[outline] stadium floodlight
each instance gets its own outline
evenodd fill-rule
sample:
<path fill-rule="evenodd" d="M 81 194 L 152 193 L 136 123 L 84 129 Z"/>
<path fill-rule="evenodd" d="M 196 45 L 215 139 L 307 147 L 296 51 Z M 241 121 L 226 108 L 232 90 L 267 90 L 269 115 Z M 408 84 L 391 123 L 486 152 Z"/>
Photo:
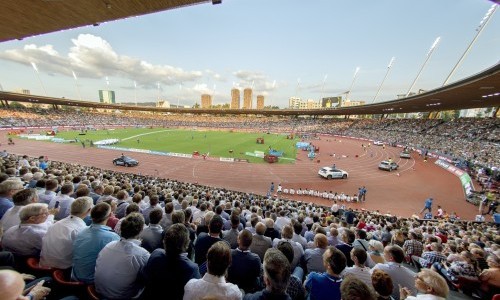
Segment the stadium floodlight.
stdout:
<path fill-rule="evenodd" d="M 357 76 L 360 70 L 360 67 L 356 67 L 355 71 L 351 85 L 349 89 L 346 93 L 346 100 L 349 100 L 350 99 L 350 95 L 355 82 L 357 78 Z"/>
<path fill-rule="evenodd" d="M 43 84 L 39 75 L 39 71 L 36 64 L 34 63 L 36 62 L 31 62 L 31 64 L 35 72 L 37 78 L 41 86 L 45 96 L 47 96 L 47 93 Z"/>
<path fill-rule="evenodd" d="M 406 97 L 408 97 L 411 91 L 415 85 L 423 70 L 430 59 L 433 53 L 440 41 L 441 37 L 437 37 L 433 43 L 426 56 L 426 58 L 419 71 L 417 75 L 409 89 L 405 96 Z"/>
<path fill-rule="evenodd" d="M 78 82 L 78 79 L 76 74 L 72 69 L 72 74 L 75 81 L 75 85 L 80 101 L 82 100 L 81 94 L 80 91 L 78 84 L 77 80 Z"/>
<path fill-rule="evenodd" d="M 385 75 L 377 91 L 377 92 L 372 101 L 372 103 L 374 103 L 386 79 L 387 78 L 390 71 L 394 63 L 395 59 L 395 57 L 392 57 L 387 67 L 387 70 Z"/>
<path fill-rule="evenodd" d="M 324 88 L 326 80 L 327 80 L 328 74 L 325 74 L 322 85 L 321 91 L 320 104 L 323 98 L 324 92 Z"/>
<path fill-rule="evenodd" d="M 493 16 L 498 6 L 497 4 L 493 4 L 487 12 L 476 29 L 476 33 L 474 37 L 456 64 L 453 68 L 448 76 L 445 80 L 443 84 L 443 86 L 447 84 L 455 72 L 467 55 L 471 49 L 481 33 L 488 24 L 491 19 Z"/>
<path fill-rule="evenodd" d="M 137 107 L 137 83 L 138 82 L 134 81 L 134 98 L 135 104 Z"/>

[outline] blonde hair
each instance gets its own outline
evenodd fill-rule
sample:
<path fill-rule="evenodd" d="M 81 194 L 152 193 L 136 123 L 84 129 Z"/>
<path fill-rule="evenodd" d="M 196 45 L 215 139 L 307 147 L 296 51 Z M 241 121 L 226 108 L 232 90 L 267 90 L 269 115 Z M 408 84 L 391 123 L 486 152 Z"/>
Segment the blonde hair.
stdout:
<path fill-rule="evenodd" d="M 446 299 L 449 293 L 449 289 L 446 280 L 440 275 L 436 272 L 432 270 L 423 268 L 419 273 L 421 276 L 419 277 L 426 285 L 432 289 L 431 295 L 432 294 Z"/>
<path fill-rule="evenodd" d="M 43 210 L 48 210 L 48 205 L 44 203 L 33 203 L 25 206 L 20 210 L 19 215 L 19 216 L 21 223 L 24 223 L 29 220 L 29 218 L 33 216 L 37 216 L 41 214 Z"/>

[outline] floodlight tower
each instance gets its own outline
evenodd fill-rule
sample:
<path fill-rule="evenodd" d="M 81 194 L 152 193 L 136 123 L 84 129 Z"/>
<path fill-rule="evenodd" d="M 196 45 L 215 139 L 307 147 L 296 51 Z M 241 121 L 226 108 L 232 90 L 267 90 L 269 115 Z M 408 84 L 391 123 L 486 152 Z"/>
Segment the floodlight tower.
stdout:
<path fill-rule="evenodd" d="M 321 91 L 320 104 L 322 100 L 324 95 L 324 88 L 326 80 L 327 80 L 328 74 L 325 74 L 322 85 Z"/>
<path fill-rule="evenodd" d="M 81 94 L 80 91 L 78 84 L 78 79 L 76 73 L 72 70 L 73 77 L 75 81 L 75 85 L 80 101 L 82 100 Z"/>
<path fill-rule="evenodd" d="M 446 85 L 453 75 L 456 70 L 460 65 L 467 55 L 470 50 L 485 27 L 486 27 L 493 16 L 498 6 L 497 4 L 493 4 L 487 12 L 476 29 L 476 33 L 474 37 L 459 60 L 454 67 L 446 79 L 443 84 L 443 86 Z"/>
<path fill-rule="evenodd" d="M 41 86 L 43 91 L 44 91 L 44 95 L 47 96 L 47 94 L 44 86 L 39 75 L 39 71 L 35 63 L 33 62 L 31 62 L 31 64 L 34 70 L 39 82 Z"/>
<path fill-rule="evenodd" d="M 430 59 L 434 51 L 440 40 L 440 36 L 439 38 L 438 36 L 432 45 L 426 56 L 426 58 L 417 75 L 409 89 L 405 97 L 408 97 L 410 93 L 417 81 L 426 65 Z"/>
<path fill-rule="evenodd" d="M 354 85 L 355 82 L 357 78 L 358 72 L 359 74 L 360 67 L 356 67 L 356 68 L 351 85 L 347 92 L 346 93 L 346 100 L 349 100 L 350 98 L 350 94 Z M 342 104 L 341 107 L 343 106 Z"/>
<path fill-rule="evenodd" d="M 395 57 L 392 57 L 390 61 L 388 67 L 387 65 L 387 70 L 385 75 L 377 91 L 377 92 L 372 101 L 372 103 L 374 103 L 386 79 L 387 78 L 390 71 L 395 60 Z"/>

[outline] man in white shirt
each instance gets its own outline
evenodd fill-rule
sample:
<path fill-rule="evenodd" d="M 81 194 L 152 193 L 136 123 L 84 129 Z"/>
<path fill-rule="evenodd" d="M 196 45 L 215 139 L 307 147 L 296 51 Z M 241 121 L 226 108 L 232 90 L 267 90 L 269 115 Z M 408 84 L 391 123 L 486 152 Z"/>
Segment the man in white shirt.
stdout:
<path fill-rule="evenodd" d="M 21 221 L 20 222 L 19 214 L 22 208 L 27 205 L 31 203 L 36 203 L 38 199 L 35 189 L 25 189 L 20 191 L 13 195 L 13 202 L 14 206 L 7 210 L 1 219 L 0 224 L 4 232 L 5 231 L 14 226 L 19 225 Z M 53 215 L 52 220 L 53 222 Z"/>
<path fill-rule="evenodd" d="M 275 223 L 275 227 L 280 231 L 281 231 L 283 227 L 290 224 L 291 222 L 291 221 L 288 217 L 284 216 L 286 215 L 286 211 L 285 210 L 281 210 L 279 213 L 279 218 L 278 216 Z"/>
<path fill-rule="evenodd" d="M 388 274 L 392 279 L 395 287 L 400 286 L 409 288 L 412 293 L 416 295 L 417 291 L 414 285 L 416 273 L 402 265 L 404 258 L 404 252 L 401 247 L 394 245 L 396 246 L 386 246 L 384 249 L 384 257 L 387 263 L 378 263 L 373 267 L 372 271 L 378 269 L 382 270 Z M 394 288 L 391 296 L 395 299 L 400 299 L 400 292 L 398 288 Z"/>
<path fill-rule="evenodd" d="M 91 197 L 78 197 L 71 205 L 71 215 L 57 222 L 49 228 L 42 240 L 42 248 L 40 256 L 40 265 L 46 267 L 50 267 L 62 269 L 66 269 L 72 267 L 73 247 L 73 242 L 80 231 L 87 227 L 83 219 L 89 215 L 92 208 L 93 201 Z"/>
<path fill-rule="evenodd" d="M 46 204 L 38 203 L 32 203 L 23 207 L 20 212 L 19 215 L 21 221 L 20 225 L 9 228 L 4 234 L 2 240 L 2 245 L 4 250 L 12 252 L 14 255 L 23 256 L 39 256 L 42 245 L 42 239 L 48 229 L 46 222 L 49 215 L 49 211 Z"/>
<path fill-rule="evenodd" d="M 368 287 L 372 288 L 371 269 L 364 265 L 368 257 L 367 252 L 363 249 L 357 248 L 353 248 L 350 253 L 350 257 L 354 264 L 352 267 L 345 268 L 341 275 L 343 278 L 347 276 L 353 276 L 359 279 L 365 283 Z"/>
<path fill-rule="evenodd" d="M 207 256 L 207 273 L 200 279 L 190 279 L 184 288 L 184 300 L 200 300 L 205 298 L 209 299 L 232 300 L 238 300 L 242 299 L 242 293 L 236 284 L 226 283 L 225 276 L 227 270 L 231 263 L 231 253 L 229 245 L 223 241 L 219 241 L 212 245 L 208 251 Z"/>
<path fill-rule="evenodd" d="M 144 227 L 144 217 L 139 213 L 134 212 L 126 216 L 122 223 L 121 230 L 121 240 L 108 243 L 100 252 L 96 262 L 94 283 L 97 292 L 105 299 L 131 299 L 137 297 L 144 287 L 144 283 L 137 280 L 138 273 L 143 266 L 145 266 L 150 256 L 149 252 L 140 246 L 141 243 L 138 238 Z"/>
<path fill-rule="evenodd" d="M 57 195 L 55 191 L 57 190 L 58 186 L 58 181 L 54 179 L 50 179 L 45 182 L 45 191 L 42 192 L 38 194 L 38 201 L 39 203 L 43 203 L 50 204 L 50 203 Z"/>

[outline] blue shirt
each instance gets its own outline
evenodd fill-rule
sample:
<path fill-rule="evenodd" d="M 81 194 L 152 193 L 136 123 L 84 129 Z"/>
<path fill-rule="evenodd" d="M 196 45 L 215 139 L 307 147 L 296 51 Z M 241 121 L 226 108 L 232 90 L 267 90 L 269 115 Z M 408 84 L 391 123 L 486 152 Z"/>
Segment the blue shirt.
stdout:
<path fill-rule="evenodd" d="M 432 199 L 427 199 L 425 202 L 425 208 L 431 208 L 432 204 Z"/>
<path fill-rule="evenodd" d="M 13 202 L 9 199 L 4 197 L 0 197 L 0 219 L 1 219 L 7 210 L 14 206 Z"/>
<path fill-rule="evenodd" d="M 99 253 L 109 242 L 121 240 L 119 236 L 111 230 L 108 226 L 92 224 L 91 226 L 80 232 L 73 243 L 73 258 L 72 279 L 85 282 L 86 283 L 93 283 L 94 279 L 96 261 Z"/>
<path fill-rule="evenodd" d="M 321 299 L 330 300 L 341 300 L 340 286 L 342 282 L 342 278 L 332 276 L 327 273 L 319 273 L 313 272 L 308 275 L 304 285 L 307 291 L 308 291 L 310 300 L 323 300 Z"/>

